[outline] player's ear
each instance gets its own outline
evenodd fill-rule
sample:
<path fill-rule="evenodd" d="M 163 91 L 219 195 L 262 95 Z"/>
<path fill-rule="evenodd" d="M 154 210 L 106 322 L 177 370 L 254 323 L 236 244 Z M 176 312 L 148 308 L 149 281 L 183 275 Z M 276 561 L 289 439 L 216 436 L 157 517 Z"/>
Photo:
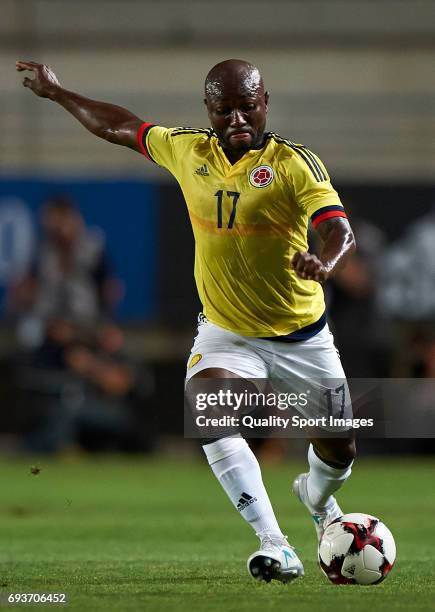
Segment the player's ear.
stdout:
<path fill-rule="evenodd" d="M 269 96 L 269 92 L 266 91 L 264 95 L 264 99 L 265 103 L 266 113 L 268 110 Z"/>
<path fill-rule="evenodd" d="M 207 99 L 205 98 L 204 97 L 203 101 L 206 107 L 207 107 Z"/>

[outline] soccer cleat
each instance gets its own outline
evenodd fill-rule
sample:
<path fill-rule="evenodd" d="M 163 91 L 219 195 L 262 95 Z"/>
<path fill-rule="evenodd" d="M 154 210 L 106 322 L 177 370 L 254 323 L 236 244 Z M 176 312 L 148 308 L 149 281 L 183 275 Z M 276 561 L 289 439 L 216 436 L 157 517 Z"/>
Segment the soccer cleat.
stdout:
<path fill-rule="evenodd" d="M 332 499 L 333 501 L 324 508 L 320 509 L 317 509 L 312 506 L 309 501 L 307 489 L 307 483 L 308 473 L 304 473 L 296 477 L 293 483 L 293 492 L 306 507 L 307 507 L 314 522 L 319 543 L 327 526 L 335 519 L 341 517 L 343 513 L 334 497 Z"/>
<path fill-rule="evenodd" d="M 261 539 L 260 549 L 251 555 L 247 562 L 247 567 L 249 572 L 255 579 L 269 582 L 274 579 L 284 583 L 289 582 L 299 577 L 304 575 L 303 565 L 297 556 L 292 546 L 288 544 L 286 537 L 275 537 L 268 535 L 264 535 Z"/>

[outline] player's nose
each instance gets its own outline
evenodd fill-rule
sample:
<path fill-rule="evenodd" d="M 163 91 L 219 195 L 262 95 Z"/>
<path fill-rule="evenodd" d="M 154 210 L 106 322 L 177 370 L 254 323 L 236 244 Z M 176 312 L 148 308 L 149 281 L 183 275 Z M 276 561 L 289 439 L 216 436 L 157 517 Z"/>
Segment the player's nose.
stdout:
<path fill-rule="evenodd" d="M 234 109 L 231 113 L 230 126 L 233 127 L 241 127 L 245 126 L 247 122 L 244 118 L 243 113 L 242 114 L 240 110 Z"/>

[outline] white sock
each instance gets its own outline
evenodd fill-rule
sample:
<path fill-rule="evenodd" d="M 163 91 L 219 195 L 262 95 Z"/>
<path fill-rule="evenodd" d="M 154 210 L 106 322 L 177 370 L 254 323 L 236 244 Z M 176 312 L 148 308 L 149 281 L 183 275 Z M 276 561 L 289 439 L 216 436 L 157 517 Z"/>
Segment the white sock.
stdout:
<path fill-rule="evenodd" d="M 268 534 L 278 537 L 283 537 L 275 516 L 267 493 L 263 483 L 259 464 L 251 449 L 241 436 L 224 438 L 203 446 L 204 451 L 212 470 L 230 499 L 243 518 L 248 522 L 259 536 Z"/>
<path fill-rule="evenodd" d="M 334 468 L 328 465 L 317 456 L 311 443 L 308 452 L 308 459 L 310 467 L 310 471 L 307 481 L 307 488 L 309 500 L 314 509 L 320 510 L 327 506 L 334 501 L 331 495 L 341 487 L 350 475 L 353 462 L 350 465 L 343 469 Z"/>

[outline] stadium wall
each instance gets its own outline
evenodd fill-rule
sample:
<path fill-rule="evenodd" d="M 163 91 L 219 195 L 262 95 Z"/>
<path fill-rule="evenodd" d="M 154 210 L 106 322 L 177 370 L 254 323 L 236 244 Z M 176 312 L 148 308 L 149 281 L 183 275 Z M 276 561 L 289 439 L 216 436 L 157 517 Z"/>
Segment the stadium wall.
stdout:
<path fill-rule="evenodd" d="M 435 3 L 424 1 L 357 0 L 345 3 L 339 0 L 303 2 L 299 0 L 260 2 L 232 2 L 225 0 L 218 4 L 193 0 L 184 2 L 127 0 L 121 4 L 111 0 L 75 1 L 28 0 L 25 5 L 17 0 L 3 0 L 0 27 L 2 93 L 0 119 L 0 171 L 6 175 L 45 173 L 132 176 L 170 182 L 170 177 L 135 154 L 111 147 L 86 133 L 61 108 L 23 92 L 13 64 L 18 57 L 50 63 L 65 86 L 89 96 L 123 105 L 143 118 L 164 125 L 204 125 L 207 121 L 202 102 L 203 78 L 212 65 L 227 57 L 243 57 L 259 65 L 271 94 L 269 126 L 292 140 L 306 144 L 324 159 L 332 175 L 344 183 L 432 183 L 435 152 L 435 81 L 433 77 L 433 54 L 435 46 Z"/>

